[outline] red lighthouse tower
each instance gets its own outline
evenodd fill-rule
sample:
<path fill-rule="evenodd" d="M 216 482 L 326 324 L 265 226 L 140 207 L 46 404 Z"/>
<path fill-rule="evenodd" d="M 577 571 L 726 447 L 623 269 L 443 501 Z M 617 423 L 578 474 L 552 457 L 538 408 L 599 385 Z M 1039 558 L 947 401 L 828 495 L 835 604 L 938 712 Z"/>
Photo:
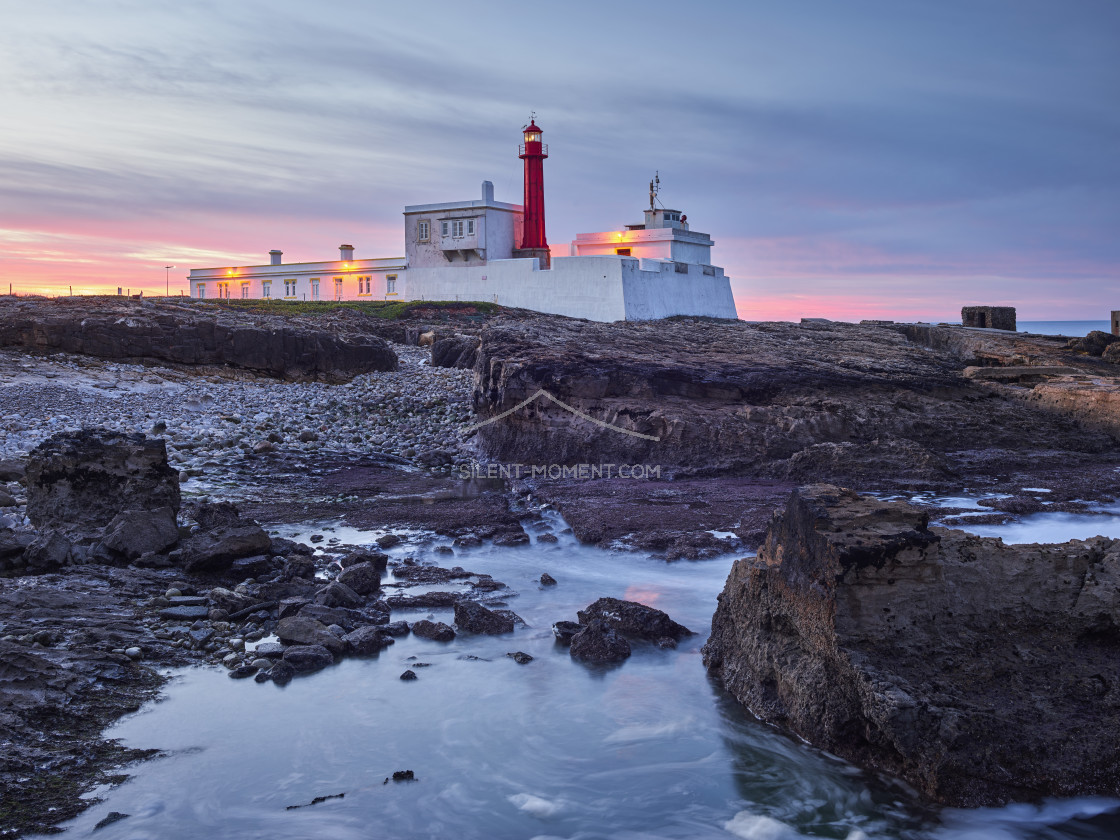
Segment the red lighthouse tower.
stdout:
<path fill-rule="evenodd" d="M 546 238 L 543 175 L 543 160 L 548 157 L 548 148 L 541 141 L 542 130 L 536 125 L 535 118 L 523 130 L 523 142 L 520 147 L 519 157 L 524 161 L 524 211 L 522 246 L 514 251 L 514 257 L 535 257 L 539 259 L 541 268 L 550 268 L 550 253 Z"/>

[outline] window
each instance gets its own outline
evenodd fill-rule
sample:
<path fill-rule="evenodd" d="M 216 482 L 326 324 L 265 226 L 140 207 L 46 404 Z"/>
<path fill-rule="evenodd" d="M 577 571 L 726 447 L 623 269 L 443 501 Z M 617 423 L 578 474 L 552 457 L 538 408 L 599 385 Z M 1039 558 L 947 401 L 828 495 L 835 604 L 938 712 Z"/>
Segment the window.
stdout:
<path fill-rule="evenodd" d="M 197 286 L 197 295 L 198 299 L 204 299 L 205 297 L 206 289 L 205 284 L 199 283 Z"/>
<path fill-rule="evenodd" d="M 430 220 L 420 220 L 418 223 L 418 241 L 423 242 L 428 242 L 430 239 Z"/>
<path fill-rule="evenodd" d="M 467 222 L 467 226 L 466 231 L 468 236 L 472 236 L 475 235 L 475 220 L 470 218 Z"/>
<path fill-rule="evenodd" d="M 445 237 L 449 235 L 449 223 L 446 221 L 441 221 L 441 235 Z"/>
<path fill-rule="evenodd" d="M 250 283 L 246 282 L 241 282 L 241 299 L 248 299 L 250 291 Z"/>
<path fill-rule="evenodd" d="M 312 278 L 310 281 L 311 286 L 311 290 L 312 300 L 317 301 L 320 299 L 319 292 L 319 278 Z"/>
<path fill-rule="evenodd" d="M 463 220 L 454 220 L 452 223 L 452 234 L 453 238 L 461 238 L 464 234 L 464 224 Z"/>
<path fill-rule="evenodd" d="M 297 281 L 294 279 L 289 279 L 284 281 L 285 289 L 285 297 L 292 297 L 296 296 L 296 291 Z"/>
<path fill-rule="evenodd" d="M 616 248 L 616 255 L 623 256 L 631 256 L 631 248 Z"/>
<path fill-rule="evenodd" d="M 229 283 L 227 282 L 217 283 L 218 293 L 218 299 L 229 299 Z"/>
<path fill-rule="evenodd" d="M 386 294 L 396 294 L 396 287 L 397 275 L 391 274 L 386 276 Z"/>
<path fill-rule="evenodd" d="M 343 292 L 343 277 L 334 277 L 334 300 L 341 300 Z"/>
<path fill-rule="evenodd" d="M 262 281 L 262 298 L 271 298 L 271 281 Z"/>
<path fill-rule="evenodd" d="M 367 276 L 360 276 L 358 279 L 357 293 L 360 295 L 369 295 L 371 292 L 371 277 Z"/>
<path fill-rule="evenodd" d="M 687 274 L 689 270 L 687 263 L 675 262 L 674 264 L 676 273 L 682 273 Z"/>

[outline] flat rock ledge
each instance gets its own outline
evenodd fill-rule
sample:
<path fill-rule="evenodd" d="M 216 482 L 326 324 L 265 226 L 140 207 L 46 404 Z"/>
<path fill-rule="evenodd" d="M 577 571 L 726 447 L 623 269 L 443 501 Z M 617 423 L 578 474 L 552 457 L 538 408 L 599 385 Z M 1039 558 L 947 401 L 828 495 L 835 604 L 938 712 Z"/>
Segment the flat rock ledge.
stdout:
<path fill-rule="evenodd" d="M 888 503 L 829 485 L 812 485 L 793 491 L 784 509 L 775 512 L 758 557 L 737 560 L 719 597 L 704 664 L 749 711 L 857 764 L 900 776 L 936 802 L 967 808 L 1055 796 L 1120 795 L 1120 583 L 1120 540 L 1098 538 L 1055 545 L 1012 545 L 950 529 L 928 527 L 928 516 L 904 503 Z"/>

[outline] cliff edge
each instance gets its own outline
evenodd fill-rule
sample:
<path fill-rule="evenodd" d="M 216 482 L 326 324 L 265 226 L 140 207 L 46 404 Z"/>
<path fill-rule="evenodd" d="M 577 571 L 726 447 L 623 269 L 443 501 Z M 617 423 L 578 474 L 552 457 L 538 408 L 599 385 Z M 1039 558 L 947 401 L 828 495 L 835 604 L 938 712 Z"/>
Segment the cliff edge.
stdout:
<path fill-rule="evenodd" d="M 830 485 L 812 485 L 793 491 L 785 507 L 774 514 L 759 556 L 736 561 L 720 596 L 704 658 L 706 665 L 734 696 L 760 718 L 791 730 L 815 745 L 859 764 L 897 774 L 937 802 L 967 807 L 1059 796 L 1120 793 L 1120 611 L 1120 541 L 1099 538 L 1056 545 L 1006 545 L 1000 540 L 929 526 L 927 515 L 903 503 L 885 502 Z"/>

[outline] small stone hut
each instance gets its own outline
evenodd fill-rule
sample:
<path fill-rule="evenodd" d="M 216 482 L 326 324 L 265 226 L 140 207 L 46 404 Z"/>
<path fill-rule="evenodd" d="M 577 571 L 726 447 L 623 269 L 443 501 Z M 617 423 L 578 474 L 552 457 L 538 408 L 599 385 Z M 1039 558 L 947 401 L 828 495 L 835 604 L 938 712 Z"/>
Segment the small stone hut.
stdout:
<path fill-rule="evenodd" d="M 1012 307 L 973 306 L 962 308 L 961 313 L 963 326 L 995 329 L 1011 331 L 1016 331 L 1016 309 Z"/>

